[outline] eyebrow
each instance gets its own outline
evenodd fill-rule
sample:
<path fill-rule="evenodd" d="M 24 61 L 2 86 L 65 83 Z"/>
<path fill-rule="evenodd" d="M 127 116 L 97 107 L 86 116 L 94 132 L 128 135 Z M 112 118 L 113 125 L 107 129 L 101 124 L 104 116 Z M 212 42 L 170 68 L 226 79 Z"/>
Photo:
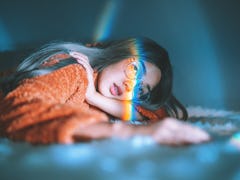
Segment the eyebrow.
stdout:
<path fill-rule="evenodd" d="M 143 73 L 146 77 L 147 71 L 144 61 L 139 61 L 143 69 Z M 147 82 L 147 86 L 146 84 L 148 91 L 149 94 L 151 92 L 151 88 L 149 84 Z"/>
<path fill-rule="evenodd" d="M 147 72 L 145 64 L 143 61 L 139 61 L 143 69 L 143 73 L 145 76 Z"/>

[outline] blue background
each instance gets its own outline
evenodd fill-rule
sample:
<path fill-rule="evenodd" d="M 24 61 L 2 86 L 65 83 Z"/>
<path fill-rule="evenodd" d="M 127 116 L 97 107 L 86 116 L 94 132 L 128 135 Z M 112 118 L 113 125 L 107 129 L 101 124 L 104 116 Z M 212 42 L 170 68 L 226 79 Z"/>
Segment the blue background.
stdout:
<path fill-rule="evenodd" d="M 168 50 L 174 70 L 174 93 L 185 106 L 200 106 L 210 108 L 235 110 L 239 112 L 240 106 L 240 98 L 239 94 L 240 90 L 239 80 L 240 56 L 240 39 L 239 35 L 240 29 L 240 1 L 236 0 L 225 1 L 221 0 L 111 0 L 76 0 L 58 1 L 54 0 L 24 1 L 2 0 L 0 3 L 0 52 L 6 51 L 23 50 L 31 48 L 35 48 L 54 40 L 66 40 L 86 42 L 90 42 L 98 40 L 123 38 L 131 36 L 146 36 L 152 38 Z M 2 58 L 0 64 L 2 69 L 6 68 L 17 63 L 21 58 L 17 57 L 10 62 L 6 62 Z"/>

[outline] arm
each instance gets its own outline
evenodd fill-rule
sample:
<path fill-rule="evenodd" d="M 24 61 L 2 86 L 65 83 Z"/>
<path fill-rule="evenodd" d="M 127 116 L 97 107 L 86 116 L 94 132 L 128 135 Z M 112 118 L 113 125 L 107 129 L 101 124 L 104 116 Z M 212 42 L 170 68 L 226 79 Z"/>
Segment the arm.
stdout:
<path fill-rule="evenodd" d="M 152 139 L 154 142 L 159 144 L 174 145 L 174 146 L 188 144 L 196 144 L 208 141 L 210 140 L 210 136 L 204 131 L 198 128 L 186 123 L 177 120 L 173 118 L 167 118 L 162 121 L 150 124 L 149 125 L 139 126 L 128 124 L 121 122 L 112 124 L 106 123 L 96 123 L 79 130 L 75 132 L 74 136 L 76 140 L 80 140 L 84 138 L 87 139 L 101 139 L 105 138 L 114 137 L 122 139 L 130 138 L 136 136 L 146 136 Z"/>
<path fill-rule="evenodd" d="M 132 107 L 132 105 L 130 101 L 123 101 L 106 97 L 102 95 L 96 91 L 90 95 L 87 95 L 86 98 L 87 102 L 92 105 L 97 107 L 107 113 L 112 115 L 113 116 L 123 120 L 130 120 L 131 118 L 131 113 L 134 113 L 134 117 L 136 117 L 136 119 L 141 120 L 143 117 L 134 109 Z M 134 112 L 130 112 L 132 109 L 134 110 L 132 111 Z"/>
<path fill-rule="evenodd" d="M 85 69 L 78 65 L 69 65 L 46 75 L 34 77 L 35 78 L 26 79 L 16 88 L 5 96 L 4 99 L 0 101 L 0 136 L 6 136 L 12 139 L 19 140 L 24 140 L 33 143 L 51 143 L 55 142 L 62 143 L 69 143 L 74 142 L 72 135 L 74 131 L 80 127 L 87 126 L 92 123 L 96 123 L 102 121 L 109 121 L 106 115 L 100 111 L 95 109 L 89 108 L 89 105 L 85 101 L 85 94 L 87 83 L 87 79 Z"/>

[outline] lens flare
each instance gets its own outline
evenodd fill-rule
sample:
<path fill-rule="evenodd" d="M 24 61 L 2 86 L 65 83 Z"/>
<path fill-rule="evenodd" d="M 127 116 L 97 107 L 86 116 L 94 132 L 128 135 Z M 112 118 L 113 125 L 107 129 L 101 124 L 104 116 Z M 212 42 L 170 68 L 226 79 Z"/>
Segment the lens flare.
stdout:
<path fill-rule="evenodd" d="M 231 137 L 230 142 L 232 144 L 238 148 L 240 149 L 240 132 L 236 133 Z"/>
<path fill-rule="evenodd" d="M 99 42 L 105 40 L 109 37 L 112 30 L 113 24 L 114 21 L 116 16 L 120 0 L 108 0 L 105 5 L 102 12 L 102 15 L 101 15 L 97 25 L 96 30 L 94 34 L 94 40 L 95 42 Z"/>

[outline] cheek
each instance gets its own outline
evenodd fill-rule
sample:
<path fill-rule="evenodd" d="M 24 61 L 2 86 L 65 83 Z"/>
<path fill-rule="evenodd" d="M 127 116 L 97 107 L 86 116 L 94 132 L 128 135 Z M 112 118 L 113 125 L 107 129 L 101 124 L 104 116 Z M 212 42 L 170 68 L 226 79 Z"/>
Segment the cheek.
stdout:
<path fill-rule="evenodd" d="M 112 75 L 111 76 L 112 72 L 109 70 L 106 71 L 102 71 L 99 75 L 98 80 L 98 85 L 97 90 L 103 95 L 107 97 L 111 97 L 111 95 L 109 91 L 109 89 L 111 85 L 111 83 L 112 85 L 115 79 L 113 78 L 116 76 Z"/>
<path fill-rule="evenodd" d="M 107 94 L 107 89 L 109 85 L 109 83 L 108 85 L 109 79 L 106 79 L 106 77 L 102 75 L 101 75 L 98 80 L 98 85 L 97 89 L 102 95 L 106 96 Z"/>
<path fill-rule="evenodd" d="M 128 92 L 125 91 L 123 95 L 120 97 L 118 98 L 121 100 L 132 100 L 133 98 L 133 92 L 132 91 Z"/>

